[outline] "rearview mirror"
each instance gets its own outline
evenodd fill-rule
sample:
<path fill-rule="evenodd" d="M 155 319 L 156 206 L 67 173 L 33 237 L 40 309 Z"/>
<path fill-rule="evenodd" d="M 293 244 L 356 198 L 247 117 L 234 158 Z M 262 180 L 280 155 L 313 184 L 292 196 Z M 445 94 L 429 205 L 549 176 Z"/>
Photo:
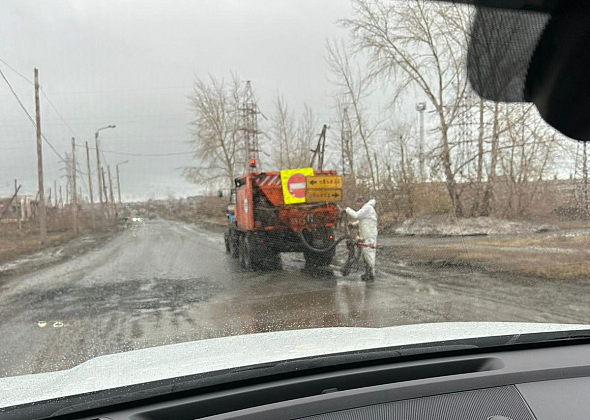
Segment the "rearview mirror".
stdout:
<path fill-rule="evenodd" d="M 590 14 L 588 6 L 585 5 L 557 13 L 550 19 L 540 39 L 530 64 L 525 86 L 525 99 L 535 104 L 545 121 L 564 134 L 577 140 L 590 141 Z"/>
<path fill-rule="evenodd" d="M 590 141 L 590 2 L 572 0 L 560 2 L 558 7 L 551 14 L 509 10 L 479 8 L 473 24 L 468 56 L 468 75 L 474 90 L 482 97 L 498 102 L 533 102 L 546 122 L 567 136 L 582 141 Z"/>

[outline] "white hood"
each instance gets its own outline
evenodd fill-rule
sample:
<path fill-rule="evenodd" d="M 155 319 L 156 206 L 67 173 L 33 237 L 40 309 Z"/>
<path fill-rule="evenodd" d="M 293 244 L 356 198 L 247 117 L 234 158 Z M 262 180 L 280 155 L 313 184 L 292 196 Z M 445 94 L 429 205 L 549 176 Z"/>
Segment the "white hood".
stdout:
<path fill-rule="evenodd" d="M 590 326 L 561 324 L 489 323 L 434 323 L 381 328 L 328 328 L 288 331 L 235 336 L 154 347 L 98 357 L 68 370 L 4 378 L 0 378 L 0 408 L 142 383 L 259 364 L 354 351 L 455 340 L 497 336 L 590 329 Z"/>

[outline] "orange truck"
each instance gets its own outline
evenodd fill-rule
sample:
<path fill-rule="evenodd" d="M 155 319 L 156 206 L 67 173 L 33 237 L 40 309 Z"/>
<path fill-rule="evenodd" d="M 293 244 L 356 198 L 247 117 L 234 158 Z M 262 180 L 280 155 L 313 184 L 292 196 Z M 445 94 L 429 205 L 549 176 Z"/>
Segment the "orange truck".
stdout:
<path fill-rule="evenodd" d="M 307 268 L 328 266 L 332 261 L 337 243 L 343 239 L 335 240 L 334 231 L 341 213 L 337 204 L 342 198 L 342 177 L 335 171 L 317 171 L 310 168 L 297 169 L 273 172 L 251 172 L 235 179 L 235 187 L 232 191 L 228 213 L 229 228 L 225 235 L 226 252 L 239 259 L 242 266 L 247 269 L 255 269 L 262 266 L 281 267 L 280 252 L 303 252 Z"/>

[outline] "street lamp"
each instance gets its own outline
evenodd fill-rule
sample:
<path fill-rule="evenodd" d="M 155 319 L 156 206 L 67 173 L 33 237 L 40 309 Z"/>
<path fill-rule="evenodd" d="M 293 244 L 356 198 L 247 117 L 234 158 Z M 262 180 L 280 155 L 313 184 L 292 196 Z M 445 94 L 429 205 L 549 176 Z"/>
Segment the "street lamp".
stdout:
<path fill-rule="evenodd" d="M 426 109 L 426 102 L 421 102 L 416 104 L 416 109 L 420 114 L 420 131 L 419 154 L 419 172 L 420 180 L 422 183 L 425 179 L 425 169 L 424 146 L 424 112 Z"/>
<path fill-rule="evenodd" d="M 119 205 L 121 205 L 122 204 L 121 195 L 120 178 L 119 165 L 122 165 L 130 162 L 127 160 L 116 164 L 116 168 L 117 184 L 118 195 Z"/>
<path fill-rule="evenodd" d="M 100 157 L 98 140 L 99 136 L 99 132 L 106 129 L 111 129 L 116 127 L 114 124 L 113 125 L 109 125 L 98 129 L 95 133 L 95 144 L 97 160 L 98 184 L 99 194 L 101 205 L 103 202 L 103 189 L 104 187 L 101 176 L 101 172 Z M 106 192 L 105 195 L 106 197 Z"/>

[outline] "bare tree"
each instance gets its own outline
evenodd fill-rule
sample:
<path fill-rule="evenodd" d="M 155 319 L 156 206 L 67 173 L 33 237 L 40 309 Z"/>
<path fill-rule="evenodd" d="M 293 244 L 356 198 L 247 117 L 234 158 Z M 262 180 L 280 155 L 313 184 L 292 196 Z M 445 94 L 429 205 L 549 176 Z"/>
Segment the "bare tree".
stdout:
<path fill-rule="evenodd" d="M 288 106 L 279 95 L 275 103 L 276 111 L 271 121 L 271 133 L 273 136 L 273 142 L 275 145 L 275 153 L 274 160 L 275 164 L 279 169 L 290 168 L 292 167 L 292 155 L 291 150 L 294 146 L 295 131 L 293 114 L 289 111 Z"/>
<path fill-rule="evenodd" d="M 320 127 L 317 116 L 307 104 L 304 104 L 304 109 L 303 113 L 298 120 L 297 129 L 297 137 L 299 146 L 297 156 L 298 161 L 297 166 L 301 167 L 302 166 L 308 165 L 311 160 L 312 150 L 317 139 Z"/>
<path fill-rule="evenodd" d="M 552 158 L 555 154 L 558 138 L 556 132 L 547 126 L 538 115 L 530 112 L 530 106 L 512 105 L 510 109 L 510 116 L 505 116 L 507 127 L 506 135 L 502 136 L 499 148 L 499 158 L 500 166 L 507 190 L 507 194 L 503 201 L 504 205 L 502 211 L 504 217 L 522 216 L 528 210 L 535 200 L 540 183 L 544 178 L 548 178 L 551 167 Z M 525 122 L 518 118 L 518 112 L 529 116 Z M 516 124 L 514 120 L 522 122 Z"/>
<path fill-rule="evenodd" d="M 270 132 L 272 136 L 274 154 L 271 156 L 276 167 L 280 169 L 303 167 L 309 165 L 311 158 L 311 152 L 316 135 L 318 127 L 317 119 L 312 109 L 305 104 L 303 113 L 298 117 L 290 110 L 288 104 L 278 95 L 275 105 L 275 112 L 271 120 Z"/>
<path fill-rule="evenodd" d="M 586 141 L 581 144 L 578 142 L 569 154 L 572 155 L 572 160 L 574 160 L 574 173 L 570 176 L 573 182 L 573 200 L 576 207 L 585 217 L 588 217 L 590 205 L 589 201 L 590 197 L 589 166 L 589 152 Z"/>
<path fill-rule="evenodd" d="M 417 181 L 415 163 L 415 155 L 409 146 L 411 137 L 407 134 L 409 130 L 398 131 L 400 130 L 389 130 L 388 134 L 390 138 L 389 143 L 393 145 L 393 154 L 398 156 L 398 164 L 394 164 L 393 177 L 396 187 L 396 191 L 401 200 L 404 204 L 403 208 L 405 217 L 413 217 L 415 214 L 415 201 L 416 203 L 415 193 Z"/>
<path fill-rule="evenodd" d="M 358 50 L 369 53 L 370 75 L 390 78 L 397 83 L 396 98 L 410 87 L 420 89 L 432 105 L 437 116 L 441 143 L 439 157 L 449 195 L 456 215 L 462 215 L 462 209 L 457 190 L 451 146 L 449 140 L 449 131 L 460 111 L 459 107 L 467 86 L 466 77 L 463 71 L 467 44 L 466 40 L 469 30 L 470 10 L 457 5 L 427 4 L 422 0 L 416 0 L 404 2 L 386 2 L 382 0 L 352 0 L 355 13 L 353 17 L 342 21 L 343 26 L 350 29 L 353 39 Z"/>
<path fill-rule="evenodd" d="M 193 91 L 188 97 L 190 109 L 194 114 L 194 118 L 191 124 L 193 128 L 193 137 L 190 144 L 194 152 L 194 158 L 198 162 L 197 166 L 183 168 L 183 174 L 190 182 L 199 183 L 217 180 L 224 180 L 232 186 L 235 176 L 236 164 L 240 164 L 243 159 L 244 147 L 240 139 L 238 121 L 238 109 L 243 86 L 236 75 L 232 75 L 232 79 L 228 82 L 211 76 L 206 80 L 196 79 L 194 84 Z"/>
<path fill-rule="evenodd" d="M 357 165 L 357 171 L 356 175 L 360 178 L 359 170 L 363 167 L 368 168 L 370 184 L 374 190 L 377 186 L 376 172 L 372 158 L 371 139 L 378 125 L 372 125 L 367 114 L 367 108 L 365 103 L 371 84 L 370 78 L 363 74 L 358 65 L 354 66 L 351 62 L 349 54 L 344 43 L 340 42 L 327 42 L 327 59 L 328 67 L 333 77 L 332 82 L 338 87 L 337 102 L 341 107 L 346 108 L 353 128 L 353 138 L 359 137 L 364 154 L 364 161 L 361 165 Z"/>
<path fill-rule="evenodd" d="M 357 145 L 354 141 L 353 136 L 353 128 L 347 105 L 339 102 L 336 107 L 336 116 L 331 123 L 333 135 L 331 139 L 332 147 L 329 149 L 339 150 L 340 154 L 339 159 L 339 164 L 343 176 L 354 183 L 356 177 L 355 172 L 355 157 L 357 154 Z"/>

